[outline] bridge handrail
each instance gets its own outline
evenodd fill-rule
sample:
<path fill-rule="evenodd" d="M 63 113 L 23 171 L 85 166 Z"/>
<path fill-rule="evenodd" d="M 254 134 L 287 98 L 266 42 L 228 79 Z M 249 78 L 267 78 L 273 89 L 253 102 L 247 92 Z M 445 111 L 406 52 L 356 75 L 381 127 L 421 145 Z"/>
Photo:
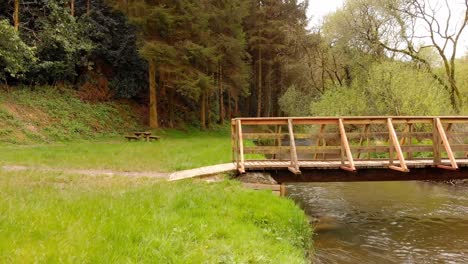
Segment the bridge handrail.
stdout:
<path fill-rule="evenodd" d="M 468 154 L 468 144 L 464 144 L 468 136 L 468 116 L 345 116 L 341 117 L 266 117 L 233 118 L 231 122 L 233 158 L 239 172 L 243 173 L 249 167 L 247 162 L 259 159 L 245 157 L 258 149 L 259 154 L 271 155 L 260 160 L 267 161 L 286 161 L 288 170 L 300 175 L 300 161 L 319 161 L 336 160 L 335 151 L 339 151 L 341 158 L 341 168 L 346 170 L 355 171 L 354 160 L 364 160 L 360 157 L 367 153 L 367 160 L 372 160 L 369 155 L 379 153 L 378 150 L 386 150 L 382 155 L 387 157 L 390 169 L 407 172 L 408 168 L 405 162 L 418 159 L 412 154 L 427 152 L 431 147 L 432 153 L 433 165 L 442 168 L 454 170 L 458 169 L 455 155 L 453 151 L 463 151 Z M 295 133 L 293 127 L 303 125 L 320 125 L 320 132 Z M 276 146 L 258 146 L 251 142 L 246 146 L 246 140 L 261 139 L 275 141 Z M 274 131 L 256 133 L 243 130 L 255 126 L 275 126 Z M 388 134 L 388 145 L 369 145 L 371 136 L 384 137 Z M 306 138 L 316 140 L 315 146 L 296 146 L 295 141 Z M 314 158 L 303 159 L 298 157 L 298 152 L 309 151 Z M 413 143 L 413 139 L 424 137 L 431 142 L 418 145 Z M 450 164 L 442 164 L 442 153 L 446 153 Z M 339 138 L 339 145 L 328 145 L 335 138 Z M 289 138 L 289 146 L 284 146 L 280 141 Z M 351 145 L 348 140 L 359 138 L 359 142 L 352 142 L 359 145 Z M 395 152 L 398 159 L 399 166 L 393 165 Z M 288 158 L 281 156 L 287 148 L 289 152 Z M 331 132 L 324 129 L 332 126 L 338 128 Z M 404 130 L 396 131 L 395 126 L 404 126 Z M 414 132 L 416 126 L 427 126 L 424 128 Z M 362 132 L 356 132 L 361 126 L 365 126 Z M 281 126 L 287 126 L 287 129 L 282 131 Z M 457 140 L 454 145 L 450 140 Z M 372 125 L 375 130 L 369 130 Z M 352 153 L 353 149 L 359 152 Z M 321 159 L 317 158 L 322 155 Z M 364 142 L 368 143 L 364 146 Z"/>

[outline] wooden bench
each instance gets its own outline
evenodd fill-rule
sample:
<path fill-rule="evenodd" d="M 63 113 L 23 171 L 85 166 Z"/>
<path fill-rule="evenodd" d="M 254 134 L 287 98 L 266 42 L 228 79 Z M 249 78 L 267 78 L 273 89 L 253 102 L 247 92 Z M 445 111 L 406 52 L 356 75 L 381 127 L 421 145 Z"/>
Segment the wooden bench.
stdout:
<path fill-rule="evenodd" d="M 136 141 L 140 139 L 139 137 L 135 136 L 134 136 L 128 135 L 130 136 L 125 136 L 126 140 L 127 138 L 129 142 L 130 141 L 135 140 Z"/>
<path fill-rule="evenodd" d="M 151 141 L 159 140 L 161 138 L 158 136 L 150 136 L 147 138 Z"/>

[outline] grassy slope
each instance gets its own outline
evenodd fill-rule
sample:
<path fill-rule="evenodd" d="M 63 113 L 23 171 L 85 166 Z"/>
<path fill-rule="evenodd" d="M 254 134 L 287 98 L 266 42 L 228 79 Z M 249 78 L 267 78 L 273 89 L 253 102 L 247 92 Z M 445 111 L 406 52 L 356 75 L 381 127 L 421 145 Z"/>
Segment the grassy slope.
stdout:
<path fill-rule="evenodd" d="M 305 263 L 304 248 L 308 247 L 311 232 L 303 212 L 291 201 L 275 197 L 265 192 L 244 190 L 237 184 L 228 181 L 214 184 L 190 182 L 167 183 L 144 179 L 67 176 L 58 174 L 18 173 L 0 173 L 0 257 L 2 263 L 18 262 L 27 263 L 33 262 L 52 263 L 60 262 L 71 263 L 269 263 Z"/>
<path fill-rule="evenodd" d="M 90 104 L 82 101 L 76 96 L 75 91 L 63 88 L 51 87 L 39 87 L 33 90 L 29 88 L 13 88 L 9 92 L 0 90 L 0 142 L 19 143 L 34 143 L 43 142 L 64 141 L 84 138 L 89 139 L 101 135 L 116 135 L 138 128 L 139 118 L 129 104 L 111 102 Z"/>

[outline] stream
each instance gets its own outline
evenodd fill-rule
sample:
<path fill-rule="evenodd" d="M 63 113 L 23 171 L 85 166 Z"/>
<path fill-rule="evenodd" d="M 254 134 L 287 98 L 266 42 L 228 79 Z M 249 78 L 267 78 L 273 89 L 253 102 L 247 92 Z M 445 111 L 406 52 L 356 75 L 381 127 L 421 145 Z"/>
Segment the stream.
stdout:
<path fill-rule="evenodd" d="M 377 263 L 381 264 L 390 263 L 468 263 L 468 184 L 458 185 L 429 182 L 358 182 L 354 183 L 325 183 L 287 184 L 287 195 L 297 202 L 315 222 L 314 249 L 312 263 L 318 264 L 325 263 Z"/>

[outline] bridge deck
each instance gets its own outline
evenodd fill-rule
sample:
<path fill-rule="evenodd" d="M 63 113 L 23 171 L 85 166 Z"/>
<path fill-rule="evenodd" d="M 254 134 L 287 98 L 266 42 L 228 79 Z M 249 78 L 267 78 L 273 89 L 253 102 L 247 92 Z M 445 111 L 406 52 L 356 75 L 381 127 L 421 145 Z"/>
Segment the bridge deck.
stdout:
<path fill-rule="evenodd" d="M 245 169 L 247 170 L 266 169 L 264 170 L 275 169 L 287 169 L 291 166 L 289 161 L 266 160 L 266 161 L 259 160 L 255 161 L 251 160 L 245 162 Z M 338 169 L 342 166 L 341 161 L 298 161 L 299 168 L 310 169 Z M 354 161 L 355 168 L 358 170 L 360 169 L 377 168 L 384 169 L 390 167 L 390 162 L 387 160 L 367 160 L 363 161 Z M 409 160 L 405 162 L 409 169 L 414 168 L 427 168 L 435 166 L 433 160 Z M 456 159 L 457 163 L 459 167 L 468 167 L 468 159 Z M 450 160 L 446 159 L 443 159 L 440 165 L 450 166 Z M 399 161 L 395 161 L 393 165 L 400 165 Z"/>

